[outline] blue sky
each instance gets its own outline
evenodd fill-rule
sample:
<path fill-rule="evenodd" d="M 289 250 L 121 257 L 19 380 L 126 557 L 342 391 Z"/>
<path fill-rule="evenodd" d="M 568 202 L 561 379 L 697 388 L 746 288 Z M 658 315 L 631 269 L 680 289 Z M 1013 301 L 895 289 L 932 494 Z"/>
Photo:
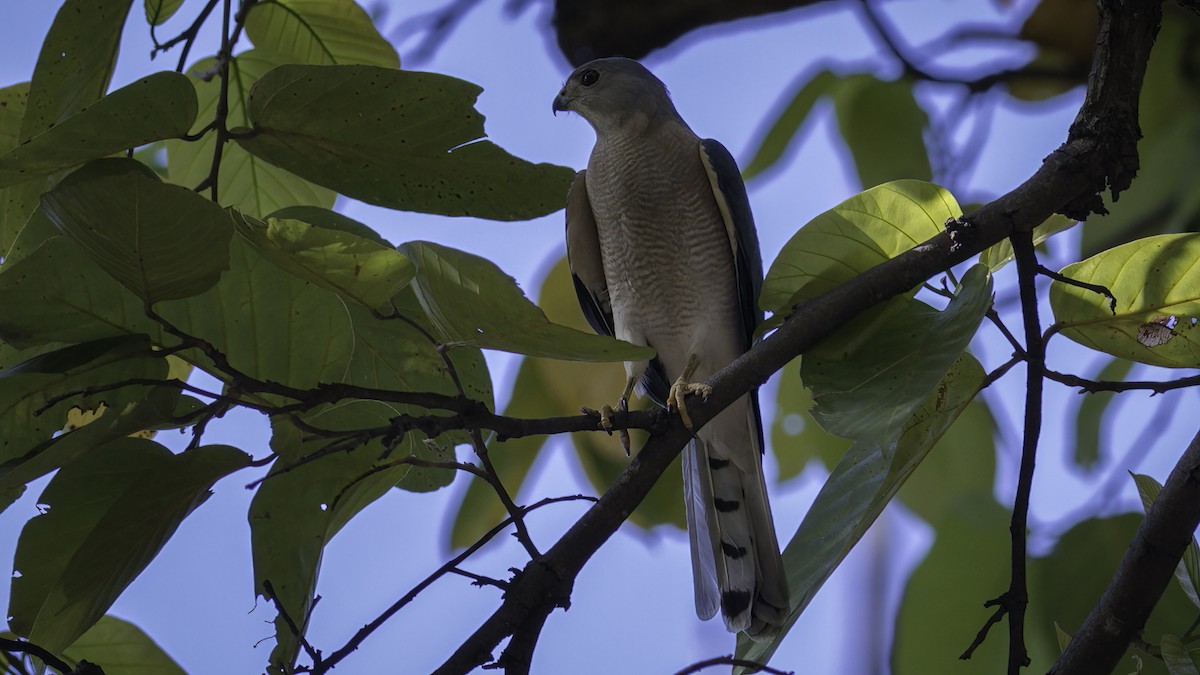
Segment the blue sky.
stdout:
<path fill-rule="evenodd" d="M 692 662 L 733 651 L 733 639 L 717 621 L 702 624 L 694 617 L 686 537 L 679 531 L 642 532 L 628 526 L 594 557 L 578 580 L 570 611 L 552 614 L 539 645 L 534 673 L 673 672 Z M 241 473 L 218 484 L 215 496 L 188 519 L 158 557 L 110 611 L 141 626 L 191 673 L 259 673 L 271 648 L 273 608 L 254 599 L 246 509 L 253 494 L 241 487 L 251 479 Z M 800 74 L 810 71 L 814 62 L 861 63 L 875 50 L 849 11 L 834 12 L 801 11 L 698 32 L 644 61 L 670 87 L 679 110 L 699 135 L 720 139 L 744 165 L 767 115 Z M 490 138 L 520 157 L 584 167 L 594 137 L 583 119 L 550 115 L 551 100 L 570 69 L 544 31 L 547 4 L 537 3 L 515 20 L 504 17 L 500 3 L 480 3 L 431 61 L 417 66 L 474 81 L 486 89 L 479 100 Z M 447 517 L 466 485 L 461 479 L 450 488 L 425 496 L 394 491 L 353 520 L 326 550 L 310 641 L 327 651 L 337 648 L 357 629 L 445 561 Z M 899 508 L 891 508 L 817 597 L 773 662 L 799 672 L 870 672 L 850 641 L 861 631 L 852 609 L 870 601 L 859 593 L 876 556 L 885 557 L 897 578 L 918 561 L 929 542 L 929 532 Z M 439 582 L 375 634 L 343 667 L 348 672 L 425 672 L 440 663 L 498 604 L 497 594 L 452 576 Z M 820 105 L 785 169 L 749 186 L 767 264 L 797 227 L 860 189 L 841 153 L 829 109 Z M 532 222 L 508 224 L 398 213 L 342 200 L 337 207 L 397 242 L 425 238 L 493 258 L 528 290 L 536 290 L 547 267 L 563 252 L 561 212 Z M 1004 192 L 1026 178 L 1064 137 L 1078 101 L 1073 94 L 1064 104 L 1035 106 L 1002 105 L 969 186 L 972 196 Z M 0 35 L 0 86 L 28 79 L 58 2 L 8 2 Z M 1080 477 L 1064 465 L 1063 439 L 1068 431 L 1052 413 L 1043 439 L 1046 449 L 1034 496 L 1035 515 L 1049 520 L 1085 500 Z M 913 45 L 933 38 L 958 18 L 1013 20 L 993 3 L 918 0 L 897 6 L 892 13 Z M 544 450 L 537 479 L 523 489 L 519 501 L 591 490 L 562 442 Z M 771 494 L 782 543 L 788 541 L 824 478 L 823 470 L 811 469 Z M 136 2 L 113 87 L 145 73 L 174 67 L 174 52 L 150 64 L 148 32 Z M 234 412 L 209 430 L 205 441 L 231 443 L 261 456 L 267 451 L 266 421 L 256 414 Z M 33 510 L 44 479 L 0 517 L 0 566 L 10 565 L 17 534 Z M 582 504 L 545 508 L 528 520 L 535 539 L 547 545 L 582 512 Z M 521 559 L 515 544 L 493 543 L 465 567 L 498 578 Z M 1010 441 L 1002 450 L 998 496 L 1009 501 L 1017 450 Z M 517 361 L 496 354 L 489 358 L 502 404 Z M 398 18 L 441 6 L 441 2 L 394 2 L 386 26 L 394 26 Z M 986 365 L 995 366 L 1007 357 L 1006 346 L 986 341 L 975 344 Z M 193 0 L 160 33 L 169 37 L 187 23 L 200 6 Z M 1075 394 L 1052 387 L 1049 410 L 1078 405 Z M 1020 398 L 1009 398 L 1000 420 L 1011 425 L 1020 419 Z M 1058 341 L 1051 358 L 1077 359 L 1084 353 Z M 212 53 L 212 34 L 192 52 L 197 59 Z M 1165 477 L 1168 457 L 1142 469 Z M 1116 429 L 1112 439 L 1118 447 L 1137 431 Z M 159 439 L 180 448 L 188 439 L 164 433 Z M 1163 432 L 1168 445 L 1183 432 Z M 7 604 L 7 588 L 0 587 L 0 603 Z M 1019 386 L 1019 371 L 1005 386 Z"/>

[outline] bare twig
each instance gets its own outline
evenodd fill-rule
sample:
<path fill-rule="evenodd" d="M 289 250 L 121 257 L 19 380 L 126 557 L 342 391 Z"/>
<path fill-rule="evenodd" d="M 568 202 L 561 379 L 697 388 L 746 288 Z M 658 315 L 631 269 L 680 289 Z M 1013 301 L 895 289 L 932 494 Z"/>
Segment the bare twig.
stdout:
<path fill-rule="evenodd" d="M 320 666 L 322 660 L 321 652 L 313 647 L 306 639 L 305 632 L 294 620 L 286 610 L 282 602 L 280 602 L 270 580 L 264 579 L 262 583 L 263 595 L 274 604 L 280 616 L 299 642 L 302 648 L 312 661 L 314 667 Z M 316 601 L 312 604 L 315 608 Z"/>
<path fill-rule="evenodd" d="M 74 669 L 64 661 L 44 648 L 28 641 L 16 639 L 0 638 L 0 649 L 8 652 L 29 654 L 43 661 L 47 666 L 56 670 L 63 675 L 70 675 Z"/>
<path fill-rule="evenodd" d="M 1142 391 L 1149 391 L 1155 394 L 1160 394 L 1177 389 L 1200 386 L 1200 375 L 1192 376 L 1169 381 L 1104 381 L 1092 380 L 1065 373 L 1050 370 L 1046 370 L 1045 374 L 1048 378 L 1068 386 L 1079 387 L 1082 393 Z"/>
<path fill-rule="evenodd" d="M 776 669 L 754 661 L 736 658 L 732 654 L 708 659 L 694 663 L 676 672 L 675 675 L 690 675 L 713 666 L 724 665 L 747 668 L 752 672 L 761 672 L 773 675 L 793 675 L 793 671 L 785 671 Z"/>

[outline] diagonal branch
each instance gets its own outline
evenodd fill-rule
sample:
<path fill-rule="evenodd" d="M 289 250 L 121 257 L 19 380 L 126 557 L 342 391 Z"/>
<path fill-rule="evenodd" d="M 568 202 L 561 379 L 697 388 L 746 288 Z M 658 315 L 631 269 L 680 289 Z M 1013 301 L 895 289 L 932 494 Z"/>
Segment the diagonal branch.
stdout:
<path fill-rule="evenodd" d="M 1055 212 L 1069 211 L 1077 217 L 1099 202 L 1098 190 L 1124 188 L 1136 170 L 1137 104 L 1147 59 L 1161 20 L 1160 0 L 1121 3 L 1101 2 L 1101 33 L 1087 95 L 1066 142 L 1046 158 L 1040 168 L 1020 186 L 956 222 L 954 242 L 946 232 L 799 306 L 782 327 L 707 381 L 715 390 L 708 400 L 688 404 L 694 421 L 700 425 L 846 322 L 888 298 L 907 291 L 1016 232 L 1029 231 Z M 541 557 L 532 561 L 517 575 L 499 608 L 435 671 L 440 674 L 465 673 L 492 660 L 492 649 L 525 626 L 541 626 L 552 609 L 566 606 L 576 577 L 591 556 L 616 531 L 691 437 L 676 416 L 663 433 L 651 439 L 602 498 Z M 528 672 L 529 663 L 504 662 L 510 673 Z"/>

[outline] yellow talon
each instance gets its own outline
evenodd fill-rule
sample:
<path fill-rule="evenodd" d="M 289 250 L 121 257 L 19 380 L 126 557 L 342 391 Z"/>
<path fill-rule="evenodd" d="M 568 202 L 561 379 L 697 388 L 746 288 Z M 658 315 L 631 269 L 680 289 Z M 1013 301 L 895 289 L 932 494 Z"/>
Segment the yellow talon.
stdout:
<path fill-rule="evenodd" d="M 705 399 L 713 393 L 712 387 L 704 383 L 694 383 L 688 381 L 693 375 L 698 365 L 698 358 L 694 354 L 689 357 L 688 363 L 684 371 L 671 386 L 667 399 L 667 408 L 677 410 L 685 427 L 689 430 L 694 429 L 684 401 L 687 395 L 692 394 L 698 395 Z"/>

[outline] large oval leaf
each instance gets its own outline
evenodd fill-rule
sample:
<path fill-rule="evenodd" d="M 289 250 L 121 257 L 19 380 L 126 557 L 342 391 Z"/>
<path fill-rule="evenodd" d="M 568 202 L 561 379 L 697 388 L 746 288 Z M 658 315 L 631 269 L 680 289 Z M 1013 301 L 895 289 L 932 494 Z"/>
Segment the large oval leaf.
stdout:
<path fill-rule="evenodd" d="M 885 260 L 889 259 L 942 232 L 946 221 L 962 214 L 954 197 L 945 189 L 933 184 L 912 180 L 902 180 L 874 187 L 850 198 L 806 224 L 785 245 L 766 274 L 759 303 L 763 309 L 785 317 L 796 304 L 821 294 Z"/>
<path fill-rule="evenodd" d="M 913 95 L 913 81 L 906 79 L 887 82 L 870 75 L 856 75 L 843 79 L 833 90 L 839 128 L 853 158 L 861 183 L 865 187 L 878 185 L 887 181 L 910 178 L 930 181 L 932 174 L 923 137 L 924 130 L 928 125 L 928 119 Z"/>
<path fill-rule="evenodd" d="M 1152 365 L 1177 368 L 1200 368 L 1200 332 L 1196 328 L 1200 318 L 1200 274 L 1195 273 L 1200 256 L 1200 234 L 1179 234 L 1150 237 L 1127 243 L 1061 269 L 1061 274 L 1074 280 L 1107 288 L 1116 298 L 1115 311 L 1110 308 L 1109 300 L 1099 293 L 1055 280 L 1050 289 L 1050 301 L 1056 320 L 1064 335 L 1085 346 L 1120 357 Z"/>
<path fill-rule="evenodd" d="M 256 46 L 286 55 L 300 62 L 314 65 L 335 64 L 359 64 L 395 68 L 401 67 L 399 57 L 394 47 L 379 33 L 367 12 L 353 0 L 262 0 L 253 6 L 246 19 L 245 28 L 247 35 Z"/>
<path fill-rule="evenodd" d="M 396 209 L 501 220 L 524 220 L 562 209 L 574 171 L 550 164 L 532 164 L 513 156 L 484 138 L 483 117 L 472 107 L 481 90 L 476 85 L 445 75 L 400 71 L 368 66 L 310 66 L 286 65 L 263 76 L 251 91 L 248 110 L 255 132 L 237 139 L 240 145 L 253 154 L 319 184 L 365 202 Z"/>
<path fill-rule="evenodd" d="M 160 72 L 141 79 L 102 98 L 47 130 L 36 135 L 0 157 L 0 187 L 8 186 L 155 141 L 187 134 L 195 121 L 197 113 L 196 91 L 186 77 L 172 72 Z"/>
<path fill-rule="evenodd" d="M 489 260 L 461 251 L 427 242 L 411 242 L 400 246 L 400 250 L 416 265 L 417 273 L 413 283 L 418 298 L 442 341 L 451 346 L 464 345 L 556 359 L 580 361 L 637 361 L 652 358 L 652 349 L 550 323 L 538 306 L 527 299 L 515 281 Z"/>
<path fill-rule="evenodd" d="M 13 579 L 9 608 L 11 629 L 52 652 L 60 652 L 91 627 L 159 551 L 185 517 L 209 496 L 209 490 L 220 477 L 247 465 L 250 459 L 244 452 L 227 446 L 205 446 L 176 455 L 155 442 L 127 437 L 84 455 L 59 471 L 46 487 L 39 500 L 49 510 L 26 523 L 18 542 L 13 568 L 20 574 Z"/>
<path fill-rule="evenodd" d="M 46 215 L 65 235 L 77 241 L 102 268 L 147 303 L 191 297 L 211 288 L 229 266 L 229 247 L 234 225 L 228 213 L 217 205 L 187 189 L 162 182 L 141 163 L 126 159 L 103 159 L 90 164 L 70 175 L 42 198 Z"/>

